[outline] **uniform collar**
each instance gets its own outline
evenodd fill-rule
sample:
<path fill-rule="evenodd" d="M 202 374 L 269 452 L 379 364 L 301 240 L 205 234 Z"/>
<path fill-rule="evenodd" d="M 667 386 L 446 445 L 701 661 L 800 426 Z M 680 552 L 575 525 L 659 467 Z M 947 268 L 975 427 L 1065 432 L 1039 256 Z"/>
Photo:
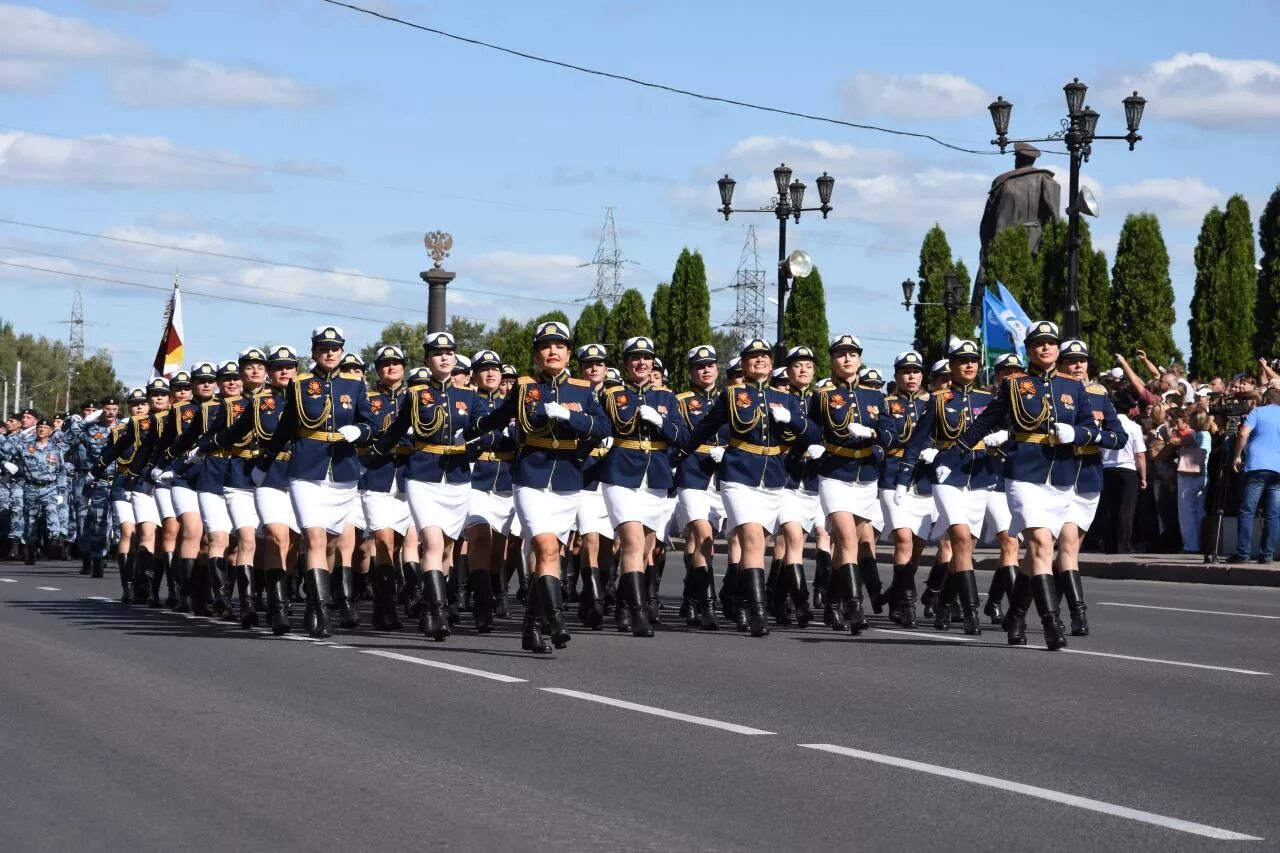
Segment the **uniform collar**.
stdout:
<path fill-rule="evenodd" d="M 791 385 L 788 392 L 793 396 L 802 397 L 809 393 L 813 385 L 808 385 L 801 388 Z"/>
<path fill-rule="evenodd" d="M 428 383 L 429 387 L 438 390 L 444 390 L 448 387 L 452 386 L 452 375 L 451 375 L 442 379 L 438 379 L 434 376 L 430 377 Z"/>
<path fill-rule="evenodd" d="M 742 387 L 765 391 L 769 390 L 769 379 L 767 378 L 763 380 L 749 380 L 744 378 L 742 381 Z"/>
<path fill-rule="evenodd" d="M 393 387 L 389 387 L 381 383 L 378 384 L 377 389 L 379 391 L 391 395 L 397 394 L 406 388 L 402 380 Z"/>
<path fill-rule="evenodd" d="M 1042 369 L 1035 366 L 1028 366 L 1027 371 L 1030 375 L 1041 378 L 1050 379 L 1058 375 L 1056 364 L 1046 369 Z"/>
<path fill-rule="evenodd" d="M 540 373 L 538 377 L 539 381 L 549 385 L 558 386 L 564 384 L 570 377 L 570 372 L 566 369 L 553 376 L 549 376 L 545 373 Z"/>
<path fill-rule="evenodd" d="M 325 371 L 317 366 L 312 373 L 316 378 L 326 380 L 332 380 L 338 378 L 340 373 L 340 368 L 336 368 L 331 371 Z"/>
<path fill-rule="evenodd" d="M 950 386 L 950 390 L 958 394 L 963 393 L 970 393 L 976 388 L 976 381 L 965 384 L 962 384 L 953 378 Z"/>
<path fill-rule="evenodd" d="M 838 388 L 842 390 L 854 391 L 859 389 L 856 375 L 847 379 L 833 379 L 833 384 Z"/>
<path fill-rule="evenodd" d="M 624 387 L 638 393 L 643 393 L 652 390 L 653 386 L 651 382 L 647 381 L 641 384 L 636 384 L 630 381 L 624 382 Z"/>
<path fill-rule="evenodd" d="M 714 398 L 717 392 L 714 385 L 707 389 L 695 389 L 696 395 L 709 400 Z"/>

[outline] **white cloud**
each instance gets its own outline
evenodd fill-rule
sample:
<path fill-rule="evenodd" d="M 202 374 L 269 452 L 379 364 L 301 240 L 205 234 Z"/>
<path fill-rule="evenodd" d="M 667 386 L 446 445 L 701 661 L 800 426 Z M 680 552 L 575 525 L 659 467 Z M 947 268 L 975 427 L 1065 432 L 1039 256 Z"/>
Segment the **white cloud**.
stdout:
<path fill-rule="evenodd" d="M 883 75 L 868 71 L 859 71 L 841 86 L 841 97 L 849 112 L 857 116 L 870 115 L 909 119 L 931 119 L 964 117 L 982 113 L 992 98 L 982 88 L 962 77 L 950 74 Z"/>
<path fill-rule="evenodd" d="M 1107 101 L 1117 100 L 1135 90 L 1148 99 L 1148 114 L 1163 119 L 1179 120 L 1201 126 L 1244 125 L 1274 122 L 1280 118 L 1280 64 L 1267 59 L 1226 59 L 1203 52 L 1189 53 L 1184 52 L 1154 63 L 1142 72 L 1126 76 L 1107 88 Z"/>
<path fill-rule="evenodd" d="M 13 92 L 41 90 L 46 88 L 59 76 L 60 70 L 56 63 L 43 60 L 7 58 L 0 60 L 0 91 Z"/>
<path fill-rule="evenodd" d="M 265 189 L 254 169 L 231 165 L 239 162 L 250 168 L 252 163 L 232 153 L 182 148 L 163 137 L 93 135 L 79 139 L 62 139 L 18 131 L 0 133 L 0 183 L 70 184 L 116 189 L 159 188 L 188 188 L 257 191 Z"/>
<path fill-rule="evenodd" d="M 541 295 L 550 292 L 570 293 L 584 295 L 589 292 L 596 275 L 594 268 L 590 267 L 587 260 L 570 254 L 539 254 L 510 251 L 496 251 L 457 261 L 458 277 L 492 286 L 512 288 L 525 293 Z"/>
<path fill-rule="evenodd" d="M 236 277 L 237 281 L 251 288 L 268 288 L 259 295 L 265 300 L 278 302 L 288 294 L 303 296 L 325 296 L 340 295 L 342 299 L 381 303 L 387 302 L 391 294 L 390 283 L 334 273 L 323 273 L 272 266 L 268 267 L 254 267 L 240 271 Z M 341 272 L 360 273 L 357 268 L 338 268 Z M 341 314 L 341 303 L 334 306 Z M 240 291 L 229 295 L 241 296 Z"/>
<path fill-rule="evenodd" d="M 167 0 L 87 0 L 92 6 L 110 11 L 130 12 L 142 14 L 154 14 L 164 11 L 167 7 Z"/>
<path fill-rule="evenodd" d="M 116 70 L 111 75 L 111 88 L 117 99 L 126 105 L 140 107 L 198 106 L 262 106 L 295 107 L 313 104 L 323 96 L 320 90 L 303 85 L 289 78 L 246 67 L 235 68 L 212 62 L 192 59 L 179 63 L 155 62 L 133 65 Z"/>
<path fill-rule="evenodd" d="M 1094 188 L 1104 209 L 1110 200 L 1120 201 L 1126 207 L 1126 211 L 1149 211 L 1155 213 L 1163 220 L 1189 225 L 1197 225 L 1212 206 L 1224 204 L 1228 194 L 1217 188 L 1206 184 L 1198 178 L 1156 178 L 1118 185 L 1102 191 Z"/>
<path fill-rule="evenodd" d="M 137 43 L 79 19 L 57 16 L 38 8 L 13 4 L 0 4 L 0 54 L 12 57 L 43 58 L 73 61 L 88 61 L 137 56 L 144 52 Z"/>

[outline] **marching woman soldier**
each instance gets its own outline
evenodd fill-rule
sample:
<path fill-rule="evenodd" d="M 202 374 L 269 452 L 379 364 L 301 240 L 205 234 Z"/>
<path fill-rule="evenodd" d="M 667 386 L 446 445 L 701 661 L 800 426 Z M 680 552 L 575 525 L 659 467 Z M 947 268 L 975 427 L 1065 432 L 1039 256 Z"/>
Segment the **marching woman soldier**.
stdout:
<path fill-rule="evenodd" d="M 786 449 L 786 464 L 788 476 L 778 520 L 778 535 L 781 560 L 778 578 L 766 580 L 766 588 L 772 590 L 771 610 L 778 625 L 791 625 L 788 602 L 794 606 L 797 624 L 805 628 L 813 618 L 808 603 L 808 588 L 804 572 L 804 543 L 815 527 L 825 527 L 825 518 L 819 498 L 819 464 L 803 446 Z M 805 345 L 790 348 L 786 356 L 785 375 L 788 381 L 787 391 L 796 397 L 806 412 L 814 393 L 812 386 L 816 361 L 813 350 Z"/>
<path fill-rule="evenodd" d="M 175 608 L 179 601 L 181 582 L 177 564 L 176 552 L 181 526 L 173 501 L 170 483 L 161 481 L 159 476 L 163 470 L 155 465 L 161 454 L 161 445 L 167 445 L 175 433 L 173 426 L 179 406 L 192 398 L 192 386 L 189 374 L 185 371 L 178 371 L 170 379 L 170 407 L 154 414 L 154 427 L 145 452 L 148 468 L 146 476 L 155 484 L 154 494 L 161 520 L 157 553 L 160 562 L 152 582 L 157 594 L 163 573 L 167 591 L 164 607 Z"/>
<path fill-rule="evenodd" d="M 834 631 L 848 629 L 856 636 L 867 626 L 860 591 L 863 572 L 857 567 L 860 540 L 878 514 L 878 493 L 879 465 L 874 445 L 887 446 L 894 441 L 896 424 L 888 414 L 883 393 L 858 386 L 858 370 L 863 349 L 858 339 L 851 334 L 841 334 L 830 342 L 832 385 L 814 394 L 808 412 L 820 434 L 822 444 L 815 444 L 806 451 L 808 457 L 818 459 L 819 493 L 822 511 L 833 540 L 833 566 L 823 617 Z"/>
<path fill-rule="evenodd" d="M 474 599 L 473 613 L 477 633 L 491 633 L 497 608 L 495 576 L 501 577 L 503 558 L 514 512 L 510 469 L 516 443 L 504 432 L 486 434 L 471 446 L 473 455 L 478 450 L 471 466 L 471 494 L 465 530 Z M 472 358 L 472 381 L 474 400 L 471 415 L 476 418 L 494 411 L 502 403 L 500 355 L 491 350 L 481 350 Z"/>
<path fill-rule="evenodd" d="M 951 604 L 958 596 L 965 634 L 980 635 L 979 598 L 973 567 L 973 549 L 982 532 L 990 497 L 999 480 L 998 468 L 980 440 L 973 446 L 960 446 L 957 441 L 971 423 L 989 406 L 992 394 L 975 386 L 979 363 L 979 349 L 972 340 L 955 341 L 949 352 L 951 378 L 948 389 L 934 394 L 901 461 L 893 500 L 901 506 L 907 500 L 907 487 L 914 476 L 917 463 L 933 466 L 932 489 L 938 513 L 937 525 L 950 544 L 950 560 L 935 612 L 934 629 L 946 630 L 949 626 Z"/>
<path fill-rule="evenodd" d="M 990 618 L 993 625 L 1003 625 L 1002 598 L 1011 593 L 1017 574 L 1019 543 L 1017 537 L 1009 535 L 1008 530 L 1011 519 L 1003 476 L 996 488 L 989 496 L 987 523 L 988 530 L 994 532 L 1000 554 L 999 563 L 993 574 L 983 612 Z M 1015 373 L 1025 372 L 1025 366 L 1017 353 L 1007 353 L 997 358 L 994 364 L 994 380 L 993 387 L 998 388 L 1002 382 Z M 1001 451 L 993 449 L 1003 459 Z"/>
<path fill-rule="evenodd" d="M 674 484 L 668 449 L 683 444 L 686 435 L 674 393 L 652 387 L 651 378 L 656 353 L 652 339 L 641 336 L 626 340 L 623 352 L 623 385 L 605 389 L 600 398 L 613 430 L 612 446 L 600 464 L 600 480 L 604 499 L 619 548 L 619 591 L 630 612 L 631 632 L 634 637 L 652 637 L 653 608 L 645 605 L 656 597 L 657 578 L 645 576 L 657 568 L 646 565 L 648 555 L 652 552 L 658 531 L 665 534 L 668 494 Z"/>
<path fill-rule="evenodd" d="M 252 477 L 255 485 L 262 486 L 277 455 L 292 444 L 287 470 L 290 495 L 304 539 L 306 550 L 306 629 L 313 638 L 331 637 L 328 607 L 331 602 L 328 544 L 342 533 L 354 501 L 358 500 L 358 483 L 361 472 L 354 443 L 371 438 L 373 415 L 364 381 L 342 376 L 339 369 L 345 337 L 339 326 L 325 325 L 313 329 L 311 341 L 314 371 L 297 375 L 286 389 L 284 408 L 274 433 L 259 457 Z"/>
<path fill-rule="evenodd" d="M 136 519 L 132 497 L 132 487 L 142 475 L 143 460 L 138 454 L 144 430 L 150 430 L 148 395 L 142 388 L 135 388 L 129 392 L 126 401 L 130 417 L 112 428 L 112 438 L 99 457 L 90 474 L 92 479 L 101 479 L 113 462 L 117 468 L 112 482 L 111 502 L 120 526 L 120 538 L 118 553 L 122 591 L 121 603 L 145 603 L 150 590 L 150 578 L 140 570 L 139 563 L 145 564 L 148 558 L 140 558 L 139 550 L 135 549 Z"/>
<path fill-rule="evenodd" d="M 578 562 L 583 587 L 578 609 L 579 618 L 586 627 L 596 630 L 602 629 L 605 609 L 606 589 L 616 589 L 616 580 L 613 576 L 614 531 L 600 485 L 601 462 L 609 451 L 610 439 L 606 438 L 593 446 L 582 448 L 583 485 L 579 493 L 579 504 L 575 528 L 579 546 Z M 581 376 L 599 397 L 609 369 L 607 365 L 607 348 L 601 344 L 589 344 L 578 348 L 576 355 Z M 629 611 L 619 606 L 615 611 L 619 630 L 630 630 Z M 610 573 L 607 585 L 604 573 L 607 569 Z"/>
<path fill-rule="evenodd" d="M 1071 509 L 1077 472 L 1075 448 L 1097 445 L 1099 433 L 1083 383 L 1058 374 L 1059 335 L 1057 326 L 1045 320 L 1033 323 L 1025 338 L 1030 363 L 1027 373 L 1014 375 L 1003 382 L 994 401 L 956 436 L 955 447 L 965 454 L 985 439 L 989 445 L 1003 448 L 1005 485 L 1012 517 L 1010 536 L 1021 536 L 1027 547 L 1005 621 L 1010 645 L 1025 645 L 1025 613 L 1033 597 L 1043 625 L 1046 645 L 1052 651 L 1066 646 L 1065 630 L 1060 620 L 1052 570 L 1054 543 Z"/>
<path fill-rule="evenodd" d="M 893 579 L 884 597 L 890 608 L 890 620 L 906 628 L 914 627 L 916 593 L 914 580 L 919 558 L 937 518 L 937 512 L 929 479 L 918 476 L 910 478 L 904 499 L 896 503 L 894 497 L 901 461 L 918 425 L 931 405 L 929 392 L 922 390 L 924 362 L 921 354 L 913 350 L 900 353 L 894 361 L 895 394 L 886 397 L 887 413 L 897 424 L 895 443 L 886 451 L 879 484 L 881 504 L 893 542 Z"/>
<path fill-rule="evenodd" d="M 396 593 L 398 570 L 404 564 L 416 588 L 421 576 L 417 558 L 417 537 L 405 492 L 404 470 L 412 450 L 412 439 L 404 437 L 385 455 L 377 455 L 372 445 L 362 445 L 357 451 L 365 468 L 361 482 L 361 497 L 367 533 L 373 542 L 373 566 L 370 570 L 374 598 L 372 625 L 376 630 L 400 630 L 401 624 L 397 611 Z M 386 431 L 399 415 L 409 393 L 404 382 L 406 361 L 404 351 L 393 345 L 382 345 L 375 352 L 374 363 L 377 381 L 369 396 L 376 432 Z M 406 561 L 401 558 L 407 549 L 413 558 Z"/>
<path fill-rule="evenodd" d="M 460 437 L 472 441 L 488 432 L 504 430 L 515 417 L 515 436 L 519 445 L 512 472 L 517 517 L 534 563 L 535 584 L 530 593 L 522 640 L 523 649 L 537 653 L 551 653 L 551 646 L 562 647 L 571 639 L 561 613 L 560 548 L 567 541 L 577 515 L 582 478 L 579 443 L 597 443 L 611 433 L 608 421 L 589 382 L 571 378 L 568 371 L 570 331 L 566 324 L 550 320 L 536 327 L 533 343 L 535 376 L 519 378 L 517 385 L 497 409 L 465 426 Z M 541 618 L 550 623 L 551 643 L 547 643 L 541 632 Z"/>
<path fill-rule="evenodd" d="M 422 570 L 424 603 L 418 626 L 424 635 L 443 642 L 452 633 L 447 611 L 449 603 L 445 570 L 447 558 L 465 526 L 472 492 L 467 444 L 454 435 L 473 420 L 477 395 L 452 381 L 457 344 L 448 332 L 429 332 L 424 339 L 424 353 L 431 378 L 426 385 L 417 387 L 375 445 L 375 453 L 386 457 L 412 428 L 414 443 L 405 471 L 409 507 L 423 546 Z"/>
<path fill-rule="evenodd" d="M 726 388 L 686 442 L 687 450 L 708 443 L 726 424 L 729 428 L 729 443 L 718 469 L 730 536 L 739 540 L 742 567 L 736 585 L 739 630 L 749 630 L 754 637 L 768 636 L 764 566 L 767 535 L 776 529 L 787 475 L 782 456 L 784 443 L 797 444 L 817 436 L 796 396 L 769 387 L 772 362 L 769 343 L 758 337 L 747 342 L 740 352 L 743 384 Z"/>
<path fill-rule="evenodd" d="M 1058 537 L 1055 571 L 1058 592 L 1067 600 L 1072 636 L 1088 636 L 1089 630 L 1079 566 L 1080 545 L 1094 518 L 1103 486 L 1102 449 L 1117 450 L 1127 443 L 1128 437 L 1105 388 L 1089 380 L 1088 373 L 1089 352 L 1086 344 L 1079 340 L 1068 340 L 1061 345 L 1057 365 L 1062 374 L 1082 383 L 1085 388 L 1087 409 L 1097 430 L 1097 437 L 1094 443 L 1076 448 L 1077 475 L 1070 506 Z"/>
<path fill-rule="evenodd" d="M 718 627 L 711 601 L 714 540 L 724 521 L 723 501 L 713 482 L 715 471 L 725 452 L 720 435 L 714 435 L 705 443 L 677 453 L 674 480 L 677 492 L 677 524 L 683 528 L 687 539 L 685 597 L 691 608 L 685 624 L 716 631 Z M 687 432 L 693 432 L 717 400 L 715 387 L 718 376 L 718 356 L 713 345 L 701 345 L 689 351 L 687 359 L 690 390 L 677 395 L 677 405 Z M 725 584 L 732 581 L 726 574 Z M 732 582 L 736 583 L 736 568 Z"/>
<path fill-rule="evenodd" d="M 286 573 L 291 565 L 290 554 L 296 548 L 298 529 L 296 518 L 287 490 L 288 483 L 284 473 L 290 454 L 285 451 L 276 456 L 263 482 L 254 489 L 255 508 L 266 535 L 266 548 L 257 556 L 266 573 L 267 617 L 273 633 L 278 636 L 290 632 L 286 603 L 288 594 Z M 277 345 L 264 355 L 269 386 L 262 389 L 233 422 L 201 437 L 197 445 L 202 454 L 212 451 L 244 447 L 248 441 L 255 441 L 260 448 L 269 442 L 276 428 L 286 400 L 285 392 L 297 369 L 297 354 L 290 346 Z M 241 624 L 248 629 L 257 625 L 257 612 L 250 602 L 247 607 L 243 586 L 240 591 Z"/>

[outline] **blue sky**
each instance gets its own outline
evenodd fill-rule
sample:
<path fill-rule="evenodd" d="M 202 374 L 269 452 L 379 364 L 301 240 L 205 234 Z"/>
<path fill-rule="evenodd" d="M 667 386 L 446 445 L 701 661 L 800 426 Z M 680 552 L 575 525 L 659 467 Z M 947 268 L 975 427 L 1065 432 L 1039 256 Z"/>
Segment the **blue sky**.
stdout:
<path fill-rule="evenodd" d="M 0 218 L 75 231 L 396 279 L 388 282 L 226 259 L 0 223 L 0 260 L 164 288 L 177 270 L 184 275 L 188 359 L 224 358 L 250 343 L 304 343 L 309 329 L 331 315 L 357 344 L 374 341 L 384 321 L 425 318 L 423 231 L 440 228 L 455 235 L 450 312 L 486 321 L 562 308 L 573 316 L 594 283 L 593 258 L 606 206 L 614 206 L 628 285 L 648 293 L 668 277 L 682 245 L 702 251 L 713 289 L 733 279 L 748 223 L 758 224 L 765 269 L 777 249 L 772 217 L 720 217 L 714 180 L 727 170 L 738 180 L 737 204 L 767 203 L 773 166 L 784 159 L 817 196 L 813 179 L 825 169 L 837 178 L 832 219 L 806 218 L 790 231 L 790 245 L 808 250 L 823 271 L 832 329 L 863 335 L 869 362 L 882 366 L 909 343 L 911 327 L 897 283 L 915 274 L 920 240 L 934 221 L 946 228 L 954 252 L 976 268 L 978 224 L 989 182 L 1009 161 L 953 152 L 926 142 L 707 103 L 516 59 L 309 0 L 197 3 L 168 0 L 71 0 L 0 6 Z M 1093 234 L 1110 259 L 1126 212 L 1149 209 L 1161 217 L 1178 297 L 1176 339 L 1185 347 L 1194 242 L 1203 213 L 1240 191 L 1257 215 L 1280 176 L 1266 168 L 1280 155 L 1280 68 L 1273 49 L 1280 8 L 1270 2 L 1077 3 L 1080 36 L 1072 36 L 1061 3 L 981 8 L 962 4 L 571 2 L 542 4 L 368 1 L 368 6 L 434 27 L 575 63 L 727 97 L 912 130 L 985 150 L 992 133 L 985 105 L 998 93 L 1014 103 L 1012 133 L 1039 136 L 1055 129 L 1064 109 L 1060 87 L 1074 75 L 1088 83 L 1102 132 L 1124 132 L 1120 98 L 1135 86 L 1150 100 L 1138 149 L 1099 142 L 1084 175 L 1104 207 Z M 112 350 L 126 382 L 145 376 L 159 335 L 162 291 L 85 278 L 86 342 Z M 22 330 L 63 338 L 74 279 L 0 265 L 1 314 Z M 198 291 L 293 306 L 266 308 L 200 298 Z M 713 294 L 713 323 L 730 317 L 732 293 Z M 1040 163 L 1065 171 L 1065 157 L 1045 156 Z"/>

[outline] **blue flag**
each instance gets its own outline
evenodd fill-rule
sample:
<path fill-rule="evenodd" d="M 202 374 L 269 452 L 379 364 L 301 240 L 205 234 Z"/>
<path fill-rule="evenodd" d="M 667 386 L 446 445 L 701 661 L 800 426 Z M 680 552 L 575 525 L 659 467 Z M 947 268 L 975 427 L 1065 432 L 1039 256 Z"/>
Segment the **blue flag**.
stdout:
<path fill-rule="evenodd" d="M 982 334 L 985 345 L 986 361 L 988 366 L 1000 355 L 1017 351 L 1014 338 L 1004 320 L 1009 312 L 999 298 L 989 290 L 983 290 L 983 319 Z"/>
<path fill-rule="evenodd" d="M 999 300 L 1006 310 L 1003 321 L 1013 334 L 1017 351 L 1025 364 L 1026 356 L 1024 340 L 1026 332 L 1031 326 L 1032 322 L 1015 298 L 1002 283 L 997 282 L 997 287 L 999 295 Z"/>

